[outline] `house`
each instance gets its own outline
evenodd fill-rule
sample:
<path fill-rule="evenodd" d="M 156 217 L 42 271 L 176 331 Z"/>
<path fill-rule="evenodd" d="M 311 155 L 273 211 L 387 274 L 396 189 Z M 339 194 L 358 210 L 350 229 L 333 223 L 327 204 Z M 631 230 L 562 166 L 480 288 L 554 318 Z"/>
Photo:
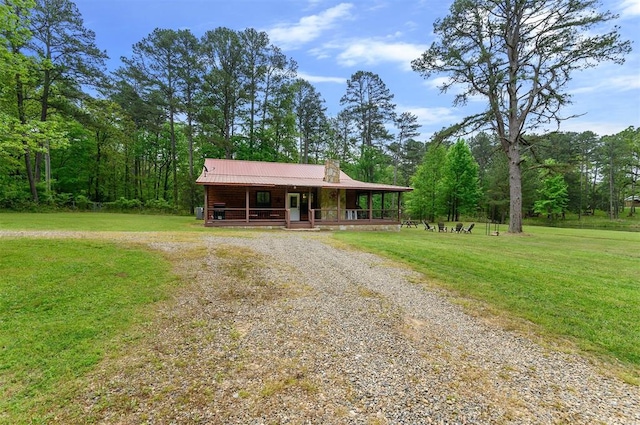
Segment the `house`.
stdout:
<path fill-rule="evenodd" d="M 353 179 L 340 170 L 338 161 L 328 160 L 324 165 L 280 163 L 217 159 L 205 159 L 203 170 L 196 183 L 205 187 L 204 217 L 206 226 L 266 226 L 292 228 L 316 228 L 345 229 L 350 228 L 373 229 L 397 228 L 400 224 L 401 193 L 413 190 L 409 187 L 361 182 Z"/>

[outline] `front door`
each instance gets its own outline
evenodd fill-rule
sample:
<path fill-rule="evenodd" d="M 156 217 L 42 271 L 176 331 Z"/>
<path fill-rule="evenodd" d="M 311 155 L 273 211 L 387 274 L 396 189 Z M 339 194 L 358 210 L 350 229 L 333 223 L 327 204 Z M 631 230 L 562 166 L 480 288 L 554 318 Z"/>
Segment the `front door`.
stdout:
<path fill-rule="evenodd" d="M 300 221 L 300 193 L 288 193 L 288 207 L 290 211 L 290 221 Z"/>

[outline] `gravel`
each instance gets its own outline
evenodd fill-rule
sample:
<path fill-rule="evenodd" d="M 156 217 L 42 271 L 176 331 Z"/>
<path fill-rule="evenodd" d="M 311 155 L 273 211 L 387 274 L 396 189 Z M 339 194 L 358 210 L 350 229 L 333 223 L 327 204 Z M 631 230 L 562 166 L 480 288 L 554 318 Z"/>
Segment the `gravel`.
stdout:
<path fill-rule="evenodd" d="M 85 389 L 73 405 L 56 414 L 51 423 L 79 423 L 88 418 L 97 423 L 311 424 L 640 424 L 640 389 L 601 371 L 581 355 L 538 344 L 522 333 L 504 330 L 492 320 L 466 314 L 446 293 L 430 287 L 419 274 L 377 256 L 334 246 L 326 233 L 272 231 L 243 234 L 239 237 L 203 236 L 196 241 L 171 241 L 145 237 L 151 247 L 165 252 L 176 263 L 176 272 L 190 280 L 142 331 L 146 336 L 126 346 L 124 352 L 107 358 L 87 380 Z M 193 254 L 193 249 L 202 249 L 205 258 Z"/>

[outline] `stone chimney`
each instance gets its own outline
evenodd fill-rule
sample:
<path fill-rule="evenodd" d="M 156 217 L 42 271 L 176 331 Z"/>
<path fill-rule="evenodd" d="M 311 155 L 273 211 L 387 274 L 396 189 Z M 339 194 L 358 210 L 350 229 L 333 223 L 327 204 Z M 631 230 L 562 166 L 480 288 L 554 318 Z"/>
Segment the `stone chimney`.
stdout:
<path fill-rule="evenodd" d="M 332 160 L 330 159 L 325 161 L 325 174 L 323 180 L 329 183 L 340 183 L 340 165 L 339 160 Z"/>

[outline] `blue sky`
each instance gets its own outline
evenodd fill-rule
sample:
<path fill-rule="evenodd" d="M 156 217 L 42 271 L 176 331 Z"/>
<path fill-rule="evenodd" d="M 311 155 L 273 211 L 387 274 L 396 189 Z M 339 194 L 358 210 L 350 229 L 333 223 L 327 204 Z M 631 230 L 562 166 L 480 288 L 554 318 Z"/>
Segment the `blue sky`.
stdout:
<path fill-rule="evenodd" d="M 454 123 L 479 107 L 472 102 L 466 107 L 452 107 L 452 95 L 439 93 L 437 76 L 426 81 L 411 69 L 410 62 L 421 54 L 433 40 L 433 21 L 446 15 L 452 0 L 372 0 L 364 1 L 304 0 L 75 0 L 87 26 L 95 32 L 98 46 L 110 55 L 109 68 L 114 69 L 120 66 L 120 56 L 130 56 L 132 45 L 147 36 L 156 28 L 189 29 L 199 38 L 208 30 L 222 26 L 237 30 L 252 28 L 269 33 L 270 41 L 298 63 L 298 74 L 314 84 L 325 100 L 329 115 L 335 115 L 341 108 L 339 100 L 346 90 L 346 80 L 358 69 L 377 73 L 393 94 L 398 113 L 409 111 L 417 115 L 422 126 L 420 140 L 426 140 L 437 130 Z M 573 96 L 574 105 L 564 110 L 564 115 L 582 115 L 562 124 L 560 131 L 593 131 L 600 135 L 614 134 L 630 126 L 640 127 L 640 0 L 603 0 L 602 8 L 620 14 L 618 21 L 623 38 L 633 40 L 633 52 L 627 57 L 624 65 L 604 64 L 592 69 L 575 73 L 568 89 Z"/>

